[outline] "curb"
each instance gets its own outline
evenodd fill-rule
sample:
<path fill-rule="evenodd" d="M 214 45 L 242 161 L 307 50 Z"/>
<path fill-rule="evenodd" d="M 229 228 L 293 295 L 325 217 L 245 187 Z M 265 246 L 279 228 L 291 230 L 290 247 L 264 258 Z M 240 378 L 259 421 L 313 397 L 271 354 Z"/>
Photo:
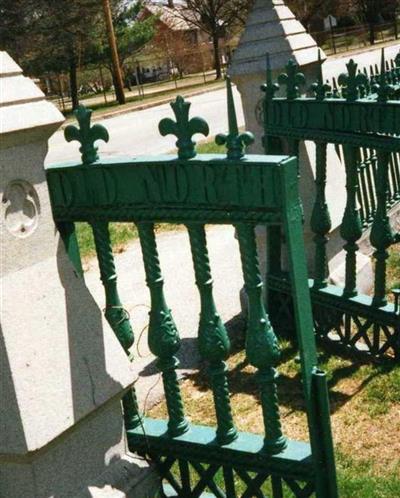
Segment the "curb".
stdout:
<path fill-rule="evenodd" d="M 94 114 L 92 118 L 92 122 L 99 121 L 117 116 L 147 109 L 170 103 L 174 99 L 173 95 L 159 100 L 155 102 L 156 101 L 141 104 L 132 107 L 108 112 L 104 114 L 98 115 Z M 191 97 L 201 95 L 213 91 L 224 88 L 224 83 L 222 80 L 221 85 L 216 84 L 210 88 L 185 92 L 183 88 L 181 94 L 185 97 Z M 59 129 L 63 129 L 71 123 L 71 121 L 64 123 Z"/>

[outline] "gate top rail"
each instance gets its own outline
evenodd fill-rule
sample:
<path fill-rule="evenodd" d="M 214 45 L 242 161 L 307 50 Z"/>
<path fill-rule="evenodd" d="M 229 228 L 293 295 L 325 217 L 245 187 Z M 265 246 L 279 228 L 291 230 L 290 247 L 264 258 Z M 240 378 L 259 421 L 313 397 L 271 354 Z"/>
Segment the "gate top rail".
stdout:
<path fill-rule="evenodd" d="M 341 91 L 323 82 L 322 68 L 317 79 L 310 89 L 314 96 L 300 96 L 300 87 L 306 85 L 304 75 L 298 71 L 298 66 L 292 60 L 286 65 L 286 72 L 278 76 L 278 85 L 272 81 L 271 70 L 267 61 L 267 83 L 263 88 L 266 94 L 265 103 L 265 127 L 269 135 L 290 138 L 297 140 L 310 140 L 395 151 L 400 151 L 400 139 L 395 136 L 399 135 L 400 123 L 400 101 L 391 99 L 397 96 L 400 89 L 400 58 L 395 59 L 396 64 L 388 69 L 382 49 L 381 71 L 371 79 L 358 70 L 357 64 L 352 60 L 347 64 L 347 73 L 340 74 L 338 81 Z M 284 86 L 286 87 L 285 96 L 274 96 L 276 92 Z"/>
<path fill-rule="evenodd" d="M 296 189 L 296 159 L 281 155 L 272 156 L 256 155 L 246 156 L 243 148 L 254 140 L 251 133 L 239 133 L 230 83 L 228 80 L 229 133 L 216 136 L 218 143 L 226 145 L 227 154 L 211 154 L 197 155 L 193 135 L 197 133 L 209 134 L 208 124 L 201 118 L 189 118 L 190 104 L 179 96 L 171 106 L 177 119 L 164 118 L 159 125 L 161 135 L 174 134 L 177 138 L 178 157 L 170 155 L 99 159 L 95 145 L 96 140 L 109 141 L 108 131 L 101 125 L 90 126 L 91 111 L 81 107 L 76 111 L 79 127 L 69 125 L 65 131 L 66 139 L 79 141 L 81 145 L 82 163 L 71 162 L 49 166 L 47 174 L 54 217 L 57 222 L 93 221 L 176 222 L 186 223 L 200 221 L 212 223 L 261 222 L 278 222 L 282 207 L 281 169 L 287 167 L 293 172 L 292 185 Z"/>

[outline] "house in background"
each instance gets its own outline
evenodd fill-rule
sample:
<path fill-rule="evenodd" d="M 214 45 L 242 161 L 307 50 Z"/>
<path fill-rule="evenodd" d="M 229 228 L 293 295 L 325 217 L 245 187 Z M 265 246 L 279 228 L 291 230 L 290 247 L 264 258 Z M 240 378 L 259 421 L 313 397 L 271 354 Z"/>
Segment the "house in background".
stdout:
<path fill-rule="evenodd" d="M 149 77 L 161 80 L 165 73 L 170 75 L 175 73 L 181 76 L 185 74 L 208 70 L 213 67 L 212 46 L 209 36 L 195 25 L 180 15 L 182 10 L 186 9 L 185 5 L 175 0 L 168 0 L 168 2 L 147 2 L 139 15 L 139 20 L 152 16 L 156 16 L 156 33 L 151 43 L 143 50 L 139 59 L 144 79 L 148 81 Z"/>

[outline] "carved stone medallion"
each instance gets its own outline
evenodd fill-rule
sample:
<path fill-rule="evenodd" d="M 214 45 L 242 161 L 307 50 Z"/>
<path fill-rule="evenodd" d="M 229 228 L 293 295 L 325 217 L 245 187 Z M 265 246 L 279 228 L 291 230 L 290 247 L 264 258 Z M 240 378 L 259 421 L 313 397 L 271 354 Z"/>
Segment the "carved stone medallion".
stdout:
<path fill-rule="evenodd" d="M 31 235 L 36 229 L 38 225 L 40 212 L 40 205 L 39 198 L 35 189 L 29 182 L 22 180 L 13 180 L 7 186 L 4 192 L 2 201 L 3 205 L 3 212 L 4 222 L 7 229 L 13 236 L 20 238 L 25 238 Z"/>

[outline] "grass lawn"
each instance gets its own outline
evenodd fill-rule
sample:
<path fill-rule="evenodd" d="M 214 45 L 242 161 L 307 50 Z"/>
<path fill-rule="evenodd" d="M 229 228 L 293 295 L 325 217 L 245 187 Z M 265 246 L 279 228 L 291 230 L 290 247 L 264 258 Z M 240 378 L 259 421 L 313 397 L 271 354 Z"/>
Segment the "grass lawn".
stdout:
<path fill-rule="evenodd" d="M 400 366 L 380 365 L 370 365 L 322 353 L 321 366 L 328 372 L 329 378 L 333 433 L 335 442 L 340 498 L 400 498 Z M 254 368 L 248 365 L 239 340 L 233 342 L 233 352 L 228 362 L 231 399 L 235 421 L 239 430 L 263 434 L 261 410 Z M 307 440 L 307 428 L 299 372 L 299 366 L 295 360 L 296 352 L 286 341 L 282 346 L 282 362 L 279 368 L 280 375 L 278 383 L 283 428 L 286 436 L 293 439 Z M 182 385 L 182 393 L 188 418 L 194 423 L 215 426 L 213 400 L 204 366 L 198 373 L 187 376 Z M 150 410 L 148 415 L 157 418 L 166 418 L 166 405 L 162 402 Z M 235 331 L 235 337 L 241 336 L 240 331 Z M 285 497 L 293 496 L 286 490 Z"/>
<path fill-rule="evenodd" d="M 391 247 L 390 251 L 390 255 L 388 261 L 387 284 L 388 291 L 395 288 L 400 288 L 400 243 Z"/>

